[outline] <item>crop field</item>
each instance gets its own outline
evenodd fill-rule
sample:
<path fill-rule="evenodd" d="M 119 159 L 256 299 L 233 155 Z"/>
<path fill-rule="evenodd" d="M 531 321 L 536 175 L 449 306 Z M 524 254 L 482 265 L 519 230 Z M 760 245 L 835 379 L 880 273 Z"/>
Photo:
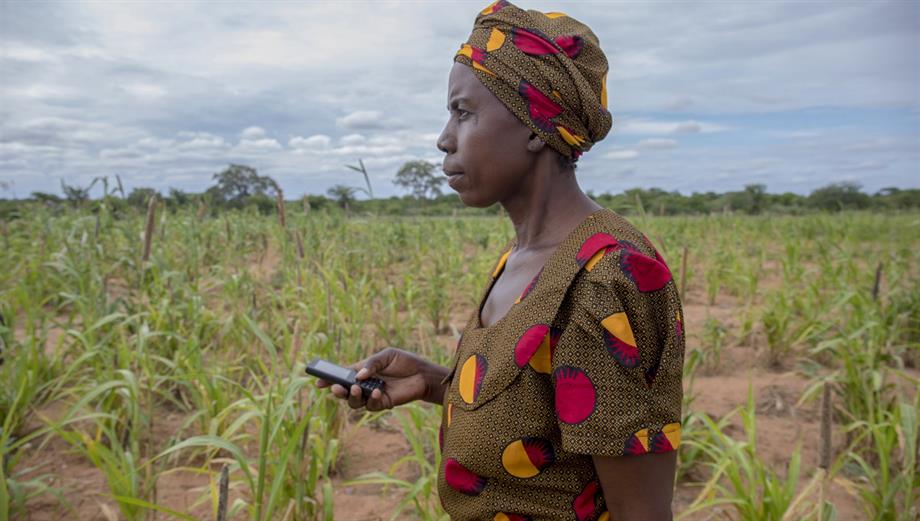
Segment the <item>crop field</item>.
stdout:
<path fill-rule="evenodd" d="M 292 205 L 271 216 L 237 210 L 218 214 L 188 209 L 172 212 L 152 203 L 147 215 L 115 213 L 103 203 L 97 210 L 56 213 L 36 204 L 18 218 L 0 221 L 0 424 L 0 520 L 329 520 L 446 519 L 437 497 L 439 407 L 417 403 L 384 413 L 353 412 L 302 372 L 313 355 L 349 364 L 387 346 L 401 347 L 446 364 L 512 229 L 506 217 L 374 217 L 303 209 Z M 920 213 L 844 213 L 795 216 L 629 216 L 662 252 L 682 290 L 687 341 L 683 430 L 674 507 L 676 519 L 913 521 L 920 517 L 920 474 L 917 463 L 920 434 Z"/>

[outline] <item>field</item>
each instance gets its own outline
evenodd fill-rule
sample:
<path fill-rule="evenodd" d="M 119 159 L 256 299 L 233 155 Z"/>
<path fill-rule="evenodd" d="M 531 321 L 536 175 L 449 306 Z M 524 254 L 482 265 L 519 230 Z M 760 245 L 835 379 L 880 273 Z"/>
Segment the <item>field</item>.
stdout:
<path fill-rule="evenodd" d="M 445 364 L 512 229 L 505 217 L 384 218 L 288 209 L 286 214 L 168 212 L 154 206 L 147 216 L 115 214 L 109 209 L 54 215 L 37 204 L 21 218 L 0 222 L 0 313 L 4 364 L 0 368 L 0 521 L 67 519 L 341 519 L 445 519 L 436 492 L 438 408 L 414 404 L 389 413 L 354 413 L 302 374 L 305 361 L 316 355 L 350 363 L 387 346 L 402 347 Z M 920 472 L 917 465 L 920 395 L 920 214 L 849 213 L 794 216 L 631 216 L 666 258 L 683 293 L 687 338 L 684 429 L 674 507 L 676 519 L 798 520 L 805 519 L 916 520 L 920 501 Z"/>

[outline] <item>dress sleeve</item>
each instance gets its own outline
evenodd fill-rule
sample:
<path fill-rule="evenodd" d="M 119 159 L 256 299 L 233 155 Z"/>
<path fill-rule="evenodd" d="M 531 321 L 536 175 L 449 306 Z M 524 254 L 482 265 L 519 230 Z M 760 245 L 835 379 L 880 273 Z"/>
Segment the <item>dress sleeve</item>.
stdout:
<path fill-rule="evenodd" d="M 610 250 L 588 270 L 577 276 L 569 297 L 571 301 L 558 344 L 552 355 L 552 367 L 555 407 L 563 448 L 573 453 L 615 456 L 675 451 L 680 442 L 684 340 L 681 308 L 675 284 L 666 265 L 657 252 L 644 253 L 633 247 L 618 247 Z"/>

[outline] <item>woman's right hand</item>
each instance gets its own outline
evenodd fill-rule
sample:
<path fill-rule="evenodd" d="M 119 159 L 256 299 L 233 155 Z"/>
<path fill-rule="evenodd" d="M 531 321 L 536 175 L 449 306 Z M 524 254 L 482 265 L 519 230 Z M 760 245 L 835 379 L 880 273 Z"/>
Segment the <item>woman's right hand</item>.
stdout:
<path fill-rule="evenodd" d="M 375 389 L 365 402 L 361 389 L 357 384 L 346 390 L 343 386 L 320 379 L 316 382 L 319 388 L 330 387 L 333 394 L 341 399 L 347 399 L 350 407 L 354 409 L 365 407 L 370 411 L 375 411 L 392 408 L 419 399 L 439 403 L 444 391 L 440 387 L 440 381 L 447 373 L 447 368 L 433 364 L 413 353 L 394 348 L 386 349 L 348 367 L 357 371 L 356 379 L 360 381 L 374 376 L 384 381 L 383 389 Z"/>

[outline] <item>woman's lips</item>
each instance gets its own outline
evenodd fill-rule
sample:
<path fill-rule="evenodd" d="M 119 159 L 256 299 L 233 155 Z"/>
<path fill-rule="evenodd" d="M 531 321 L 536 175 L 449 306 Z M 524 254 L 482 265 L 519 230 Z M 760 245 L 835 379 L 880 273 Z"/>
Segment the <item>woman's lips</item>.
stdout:
<path fill-rule="evenodd" d="M 450 173 L 448 179 L 448 184 L 453 188 L 455 188 L 455 185 L 458 180 L 464 176 L 464 174 L 462 173 Z"/>

